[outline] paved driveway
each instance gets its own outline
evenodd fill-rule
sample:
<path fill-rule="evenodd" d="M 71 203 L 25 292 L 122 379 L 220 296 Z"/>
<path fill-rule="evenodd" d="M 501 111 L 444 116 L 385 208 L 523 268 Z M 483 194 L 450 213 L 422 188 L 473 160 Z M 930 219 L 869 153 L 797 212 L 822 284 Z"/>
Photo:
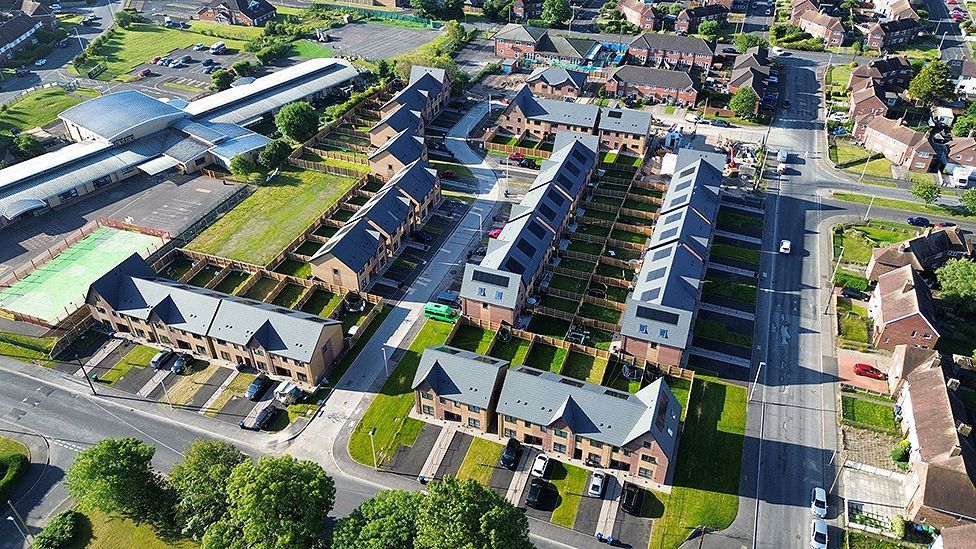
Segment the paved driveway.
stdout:
<path fill-rule="evenodd" d="M 844 478 L 844 494 L 848 511 L 852 513 L 861 513 L 884 521 L 895 515 L 903 513 L 909 499 L 905 489 L 905 482 L 906 476 L 902 474 L 878 469 L 865 465 L 848 463 L 843 470 Z M 832 518 L 837 512 L 830 508 L 828 517 Z"/>
<path fill-rule="evenodd" d="M 886 373 L 890 366 L 888 357 L 842 349 L 838 353 L 838 374 L 842 381 L 855 387 L 881 393 L 887 394 L 888 390 L 886 381 L 861 376 L 854 374 L 854 365 L 858 363 L 864 363 L 877 368 Z"/>

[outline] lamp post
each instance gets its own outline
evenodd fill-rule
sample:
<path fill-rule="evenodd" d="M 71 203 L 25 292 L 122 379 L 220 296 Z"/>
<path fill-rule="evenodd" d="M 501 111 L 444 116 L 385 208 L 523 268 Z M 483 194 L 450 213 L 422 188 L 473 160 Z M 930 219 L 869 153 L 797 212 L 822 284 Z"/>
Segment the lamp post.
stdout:
<path fill-rule="evenodd" d="M 373 461 L 373 465 L 374 471 L 378 471 L 376 456 L 374 438 L 376 429 L 375 427 L 369 431 L 369 435 L 371 443 L 371 448 Z"/>
<path fill-rule="evenodd" d="M 835 280 L 838 269 L 841 262 L 844 251 L 844 247 L 843 244 L 840 248 L 840 252 L 838 255 L 836 263 L 832 272 L 828 287 L 833 287 L 833 280 Z M 824 315 L 829 315 L 830 298 L 829 294 L 824 310 Z"/>
<path fill-rule="evenodd" d="M 19 513 L 10 500 L 6 500 L 12 512 L 13 516 L 8 516 L 8 520 L 13 520 L 19 531 L 27 543 L 29 548 L 33 544 L 34 540 L 33 536 L 31 535 L 28 527 Z M 21 532 L 21 525 L 23 529 Z"/>
<path fill-rule="evenodd" d="M 26 534 L 21 528 L 19 524 L 12 515 L 8 515 L 6 520 L 13 522 L 15 526 L 20 534 L 24 539 L 28 546 L 29 547 L 32 545 Z"/>
<path fill-rule="evenodd" d="M 388 359 L 386 347 L 385 345 L 381 345 L 381 349 L 383 356 L 383 362 L 384 368 L 386 375 L 386 377 L 390 377 L 390 373 L 388 369 Z"/>
<path fill-rule="evenodd" d="M 758 380 L 764 366 L 765 366 L 765 362 L 761 361 L 758 366 L 756 377 L 754 381 L 750 390 L 749 397 L 749 401 L 751 401 L 756 387 L 758 383 Z"/>

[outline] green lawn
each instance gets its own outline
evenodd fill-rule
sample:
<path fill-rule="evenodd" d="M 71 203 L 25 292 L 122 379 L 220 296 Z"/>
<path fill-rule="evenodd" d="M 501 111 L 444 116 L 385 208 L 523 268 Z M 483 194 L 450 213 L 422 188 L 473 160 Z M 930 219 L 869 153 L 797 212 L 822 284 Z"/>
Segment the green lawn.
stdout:
<path fill-rule="evenodd" d="M 851 144 L 845 140 L 835 140 L 830 144 L 829 151 L 830 160 L 836 164 L 862 159 L 868 158 L 872 153 L 863 148 Z M 860 173 L 860 165 L 857 173 Z"/>
<path fill-rule="evenodd" d="M 579 315 L 585 317 L 613 324 L 619 322 L 622 312 L 590 303 L 583 303 L 579 310 Z"/>
<path fill-rule="evenodd" d="M 559 373 L 564 359 L 567 353 L 565 349 L 554 347 L 550 345 L 536 342 L 526 358 L 525 365 L 541 370 L 548 370 L 555 373 Z"/>
<path fill-rule="evenodd" d="M 312 277 L 311 266 L 309 263 L 302 262 L 290 259 L 285 259 L 273 270 L 276 272 L 293 276 L 299 278 L 308 279 Z"/>
<path fill-rule="evenodd" d="M 510 362 L 512 366 L 517 366 L 523 364 L 531 343 L 527 340 L 513 337 L 510 341 L 503 343 L 497 341 L 489 354 L 493 357 L 502 359 Z"/>
<path fill-rule="evenodd" d="M 290 45 L 295 56 L 306 58 L 324 58 L 334 56 L 335 52 L 332 48 L 307 40 L 297 40 Z"/>
<path fill-rule="evenodd" d="M 844 247 L 842 262 L 863 265 L 867 265 L 871 258 L 873 248 L 882 247 L 908 239 L 918 234 L 910 225 L 872 221 L 867 224 L 860 224 L 847 227 L 841 226 L 834 230 L 834 257 L 838 256 L 840 252 L 840 246 Z"/>
<path fill-rule="evenodd" d="M 633 394 L 641 389 L 641 382 L 629 380 L 623 376 L 621 365 L 616 363 L 607 367 L 601 384 L 608 387 L 621 391 Z"/>
<path fill-rule="evenodd" d="M 135 367 L 148 367 L 150 360 L 159 352 L 156 348 L 140 345 L 129 351 L 115 366 L 99 377 L 99 381 L 109 385 L 113 385 Z"/>
<path fill-rule="evenodd" d="M 57 340 L 55 337 L 37 338 L 6 332 L 0 332 L 0 355 L 26 362 L 34 363 L 46 366 L 53 364 L 49 359 L 50 352 Z"/>
<path fill-rule="evenodd" d="M 256 376 L 252 374 L 242 373 L 238 373 L 230 382 L 224 390 L 211 405 L 211 406 L 204 414 L 213 417 L 235 396 L 242 396 Z"/>
<path fill-rule="evenodd" d="M 502 445 L 476 436 L 472 442 L 457 473 L 457 479 L 472 479 L 487 486 L 490 480 L 493 470 L 497 465 L 504 449 Z"/>
<path fill-rule="evenodd" d="M 569 353 L 561 373 L 564 375 L 595 384 L 600 384 L 604 376 L 607 364 L 606 359 L 599 358 L 574 351 Z"/>
<path fill-rule="evenodd" d="M 454 170 L 458 176 L 467 177 L 474 177 L 473 172 L 468 167 L 458 163 L 438 161 L 430 161 L 429 164 L 439 172 L 445 170 Z"/>
<path fill-rule="evenodd" d="M 550 282 L 550 287 L 553 288 L 569 292 L 578 293 L 583 293 L 586 289 L 586 281 L 582 279 L 572 277 L 564 275 L 554 275 Z"/>
<path fill-rule="evenodd" d="M 289 167 L 285 169 L 269 184 L 260 186 L 257 190 L 192 241 L 187 248 L 192 250 L 260 265 L 267 264 L 305 230 L 328 208 L 333 204 L 355 183 L 355 179 L 310 171 L 304 171 Z"/>
<path fill-rule="evenodd" d="M 745 262 L 757 265 L 760 263 L 761 251 L 756 249 L 748 248 L 722 243 L 713 243 L 711 249 L 711 255 L 714 257 L 722 257 Z"/>
<path fill-rule="evenodd" d="M 864 162 L 843 168 L 845 172 L 860 176 L 862 173 L 866 177 L 872 176 L 886 178 L 892 178 L 892 162 L 885 158 L 880 158 L 869 161 L 866 166 Z"/>
<path fill-rule="evenodd" d="M 275 297 L 272 301 L 273 304 L 288 308 L 293 308 L 294 304 L 301 298 L 306 290 L 305 287 L 294 284 L 287 284 Z"/>
<path fill-rule="evenodd" d="M 91 59 L 90 64 L 85 66 L 85 71 L 100 60 L 108 69 L 97 78 L 101 80 L 109 80 L 127 74 L 137 65 L 148 62 L 154 56 L 166 54 L 175 49 L 184 48 L 197 43 L 211 44 L 219 40 L 190 30 L 174 29 L 150 24 L 134 23 L 127 29 L 113 27 L 115 31 Z M 244 41 L 221 38 L 229 50 L 243 50 Z M 225 30 L 230 27 L 219 25 Z"/>
<path fill-rule="evenodd" d="M 85 88 L 80 88 L 69 94 L 61 87 L 52 87 L 30 93 L 0 113 L 0 131 L 4 134 L 10 134 L 12 130 L 22 131 L 49 124 L 57 120 L 57 116 L 63 111 L 88 99 L 99 96 L 98 92 Z"/>
<path fill-rule="evenodd" d="M 595 265 L 594 263 L 586 261 L 570 258 L 562 258 L 560 261 L 559 266 L 583 273 L 591 273 Z"/>
<path fill-rule="evenodd" d="M 762 227 L 764 223 L 762 216 L 735 213 L 721 209 L 718 213 L 717 221 L 719 225 L 737 228 L 748 227 Z"/>
<path fill-rule="evenodd" d="M 973 219 L 976 215 L 968 212 L 962 208 L 957 208 L 935 204 L 931 205 L 905 200 L 875 197 L 873 203 L 874 207 L 894 209 L 931 215 L 965 219 Z M 863 204 L 871 203 L 872 196 L 858 193 L 840 192 L 833 192 L 832 197 L 840 201 Z"/>
<path fill-rule="evenodd" d="M 137 523 L 131 520 L 93 510 L 85 511 L 80 520 L 77 534 L 67 549 L 116 549 L 122 547 L 137 547 L 141 549 L 195 549 L 200 545 L 188 539 L 167 537 L 163 540 L 149 523 Z"/>
<path fill-rule="evenodd" d="M 206 383 L 212 375 L 218 371 L 220 367 L 215 364 L 209 364 L 201 360 L 193 360 L 187 373 L 178 377 L 171 387 L 168 388 L 168 395 L 173 404 L 179 406 L 187 404 L 193 397 Z"/>
<path fill-rule="evenodd" d="M 244 297 L 260 301 L 263 301 L 277 285 L 278 281 L 274 279 L 265 277 L 261 277 L 258 281 L 251 286 L 244 294 Z"/>
<path fill-rule="evenodd" d="M 375 430 L 374 438 L 376 453 L 380 462 L 393 455 L 397 448 L 402 444 L 409 446 L 414 443 L 424 423 L 407 417 L 414 401 L 410 387 L 423 350 L 429 347 L 444 343 L 453 327 L 452 323 L 427 321 L 411 344 L 357 425 L 350 439 L 348 449 L 351 457 L 362 464 L 370 466 L 374 465 L 371 449 L 370 431 Z"/>
<path fill-rule="evenodd" d="M 328 318 L 340 303 L 342 298 L 338 295 L 332 293 L 321 289 L 316 289 L 314 294 L 305 302 L 301 308 L 302 311 L 323 317 Z"/>
<path fill-rule="evenodd" d="M 682 408 L 682 421 L 686 417 L 692 382 L 686 379 L 670 376 L 665 376 L 665 382 Z"/>
<path fill-rule="evenodd" d="M 222 39 L 230 38 L 245 41 L 264 35 L 264 28 L 260 26 L 253 27 L 238 25 L 230 25 L 212 22 L 193 20 L 190 24 L 190 31 L 201 34 L 205 31 L 213 32 L 213 37 L 209 37 L 209 41 L 202 41 L 209 46 L 218 36 Z"/>
<path fill-rule="evenodd" d="M 724 279 L 715 279 L 705 278 L 701 292 L 706 296 L 710 295 L 738 301 L 746 303 L 755 303 L 757 295 L 757 287 L 753 285 L 739 283 Z"/>
<path fill-rule="evenodd" d="M 575 313 L 579 304 L 577 301 L 575 301 L 550 295 L 546 295 L 542 297 L 540 304 L 544 307 L 547 307 L 570 313 Z"/>
<path fill-rule="evenodd" d="M 694 528 L 703 525 L 713 529 L 723 529 L 731 523 L 737 513 L 741 462 L 746 416 L 746 388 L 724 383 L 702 375 L 696 377 L 690 396 L 684 431 L 679 448 L 675 468 L 674 487 L 670 495 L 656 494 L 664 504 L 664 516 L 654 521 L 649 548 L 653 549 L 677 547 L 684 541 Z"/>
<path fill-rule="evenodd" d="M 449 345 L 481 354 L 486 352 L 494 336 L 494 332 L 472 325 L 462 324 L 458 329 L 454 336 L 449 343 Z"/>
<path fill-rule="evenodd" d="M 328 375 L 327 380 L 329 384 L 334 385 L 338 384 L 342 377 L 361 352 L 372 336 L 383 323 L 392 310 L 388 307 L 384 307 L 383 310 L 378 312 L 374 317 L 353 346 L 351 347 Z"/>
<path fill-rule="evenodd" d="M 568 528 L 572 528 L 575 522 L 580 502 L 588 480 L 588 474 L 586 470 L 581 468 L 555 461 L 551 473 L 550 481 L 558 491 L 557 504 L 551 516 L 552 523 Z"/>
<path fill-rule="evenodd" d="M 748 335 L 743 334 L 730 330 L 726 325 L 721 322 L 705 318 L 699 317 L 695 324 L 695 335 L 722 342 L 742 347 L 750 348 L 752 345 L 752 337 Z"/>
<path fill-rule="evenodd" d="M 228 294 L 235 294 L 246 281 L 250 278 L 251 274 L 241 271 L 234 270 L 229 272 L 214 288 L 214 290 L 220 292 Z"/>
<path fill-rule="evenodd" d="M 8 456 L 14 454 L 19 454 L 27 456 L 30 455 L 25 445 L 13 439 L 0 435 L 0 456 Z"/>
<path fill-rule="evenodd" d="M 834 65 L 827 69 L 828 82 L 830 85 L 834 85 L 846 87 L 850 80 L 851 73 L 852 71 L 850 67 L 846 65 Z"/>
<path fill-rule="evenodd" d="M 894 419 L 893 410 L 890 405 L 872 400 L 870 401 L 842 394 L 842 416 L 844 421 L 855 425 L 885 432 L 899 433 L 898 426 Z"/>

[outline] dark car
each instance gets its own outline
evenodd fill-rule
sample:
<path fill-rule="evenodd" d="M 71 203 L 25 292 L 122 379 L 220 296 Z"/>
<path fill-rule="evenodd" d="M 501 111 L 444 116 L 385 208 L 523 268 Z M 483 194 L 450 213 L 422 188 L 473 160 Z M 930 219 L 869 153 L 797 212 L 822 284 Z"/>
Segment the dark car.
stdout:
<path fill-rule="evenodd" d="M 270 383 L 270 380 L 266 374 L 261 373 L 254 379 L 248 387 L 245 393 L 245 397 L 250 400 L 258 400 L 264 393 Z"/>
<path fill-rule="evenodd" d="M 955 227 L 957 223 L 946 221 L 942 221 L 944 222 L 938 222 L 933 225 L 937 228 L 946 228 Z"/>
<path fill-rule="evenodd" d="M 166 368 L 168 364 L 177 354 L 171 350 L 162 350 L 157 353 L 150 361 L 149 365 L 158 370 Z"/>
<path fill-rule="evenodd" d="M 712 122 L 711 120 L 711 125 L 715 127 L 721 127 L 728 128 L 732 126 L 729 122 L 722 120 L 713 120 Z"/>
<path fill-rule="evenodd" d="M 537 167 L 535 159 L 529 158 L 525 158 L 519 161 L 519 166 L 525 168 L 529 168 L 534 169 Z"/>
<path fill-rule="evenodd" d="M 214 64 L 213 60 L 209 58 L 206 58 L 201 61 L 202 66 L 210 66 Z"/>
<path fill-rule="evenodd" d="M 623 493 L 621 497 L 621 506 L 624 511 L 632 515 L 640 515 L 643 496 L 643 490 L 637 485 L 630 483 L 625 483 L 623 489 Z"/>
<path fill-rule="evenodd" d="M 725 47 L 721 49 L 722 53 L 737 54 L 738 50 L 734 47 Z"/>
<path fill-rule="evenodd" d="M 518 462 L 522 449 L 520 442 L 514 438 L 509 438 L 500 460 L 500 464 L 510 469 L 514 470 Z"/>
<path fill-rule="evenodd" d="M 915 216 L 907 218 L 907 222 L 909 225 L 921 227 L 927 227 L 931 226 L 931 222 L 927 218 L 919 216 Z"/>
<path fill-rule="evenodd" d="M 846 298 L 860 300 L 867 300 L 868 296 L 863 292 L 854 288 L 844 287 L 841 291 L 841 296 Z"/>
<path fill-rule="evenodd" d="M 539 478 L 533 478 L 529 486 L 526 497 L 526 505 L 534 508 L 538 506 L 542 500 L 545 493 L 548 487 L 548 482 Z"/>
<path fill-rule="evenodd" d="M 186 354 L 178 354 L 176 358 L 170 365 L 170 371 L 177 374 L 183 374 L 186 370 L 188 366 L 192 361 L 192 357 Z"/>
<path fill-rule="evenodd" d="M 260 411 L 251 423 L 248 423 L 247 418 L 243 419 L 239 424 L 241 428 L 258 431 L 267 429 L 271 425 L 273 424 L 281 409 L 273 405 L 269 405 Z"/>
<path fill-rule="evenodd" d="M 411 235 L 412 239 L 418 242 L 425 243 L 431 243 L 434 239 L 433 235 L 428 232 L 420 230 L 422 231 L 414 231 Z"/>

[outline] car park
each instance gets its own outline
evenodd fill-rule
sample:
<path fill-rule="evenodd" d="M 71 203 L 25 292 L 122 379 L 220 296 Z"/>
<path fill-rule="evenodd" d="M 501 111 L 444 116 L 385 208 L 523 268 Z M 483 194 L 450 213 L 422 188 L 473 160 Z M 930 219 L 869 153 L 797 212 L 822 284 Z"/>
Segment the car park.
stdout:
<path fill-rule="evenodd" d="M 888 376 L 879 369 L 870 365 L 862 363 L 857 363 L 854 367 L 854 373 L 859 376 L 866 377 L 878 380 L 886 380 Z"/>
<path fill-rule="evenodd" d="M 514 470 L 518 462 L 522 449 L 521 443 L 516 438 L 509 438 L 505 448 L 500 458 L 500 464 L 509 469 Z"/>
<path fill-rule="evenodd" d="M 927 227 L 931 226 L 931 222 L 927 218 L 919 216 L 913 216 L 906 219 L 909 225 L 921 227 Z"/>
<path fill-rule="evenodd" d="M 154 368 L 152 369 L 158 370 L 164 368 L 171 358 L 176 354 L 173 350 L 169 349 L 159 351 L 150 361 L 148 365 Z"/>
<path fill-rule="evenodd" d="M 526 505 L 535 508 L 539 505 L 542 500 L 544 495 L 548 488 L 548 483 L 540 478 L 535 478 L 531 480 L 526 496 Z"/>
<path fill-rule="evenodd" d="M 544 479 L 548 471 L 550 459 L 545 453 L 541 453 L 534 459 L 530 475 Z"/>
<path fill-rule="evenodd" d="M 247 399 L 252 401 L 259 400 L 266 390 L 271 381 L 267 374 L 261 373 L 253 380 L 246 390 L 245 395 Z"/>
<path fill-rule="evenodd" d="M 635 484 L 628 482 L 624 484 L 620 507 L 627 513 L 633 515 L 639 515 L 642 507 L 643 491 L 640 487 Z"/>
<path fill-rule="evenodd" d="M 210 74 L 219 69 L 219 65 L 215 64 L 214 64 L 207 66 L 204 71 L 204 74 Z"/>
<path fill-rule="evenodd" d="M 811 520 L 811 536 L 810 547 L 813 549 L 828 549 L 827 525 L 825 521 L 819 518 Z"/>
<path fill-rule="evenodd" d="M 779 248 L 779 253 L 784 254 L 791 254 L 791 240 L 781 240 Z"/>
<path fill-rule="evenodd" d="M 846 298 L 860 300 L 867 300 L 869 296 L 863 292 L 854 288 L 844 287 L 841 291 L 841 296 Z"/>
<path fill-rule="evenodd" d="M 815 487 L 811 493 L 811 512 L 817 517 L 822 519 L 826 517 L 827 505 L 827 498 L 825 490 L 819 487 Z"/>
<path fill-rule="evenodd" d="M 270 427 L 281 411 L 281 409 L 273 405 L 269 405 L 260 411 L 254 419 L 249 423 L 246 418 L 240 421 L 240 426 L 241 428 L 255 431 L 264 430 Z"/>
<path fill-rule="evenodd" d="M 594 472 L 591 476 L 587 492 L 589 496 L 598 498 L 602 497 L 605 487 L 606 474 L 600 472 Z"/>

